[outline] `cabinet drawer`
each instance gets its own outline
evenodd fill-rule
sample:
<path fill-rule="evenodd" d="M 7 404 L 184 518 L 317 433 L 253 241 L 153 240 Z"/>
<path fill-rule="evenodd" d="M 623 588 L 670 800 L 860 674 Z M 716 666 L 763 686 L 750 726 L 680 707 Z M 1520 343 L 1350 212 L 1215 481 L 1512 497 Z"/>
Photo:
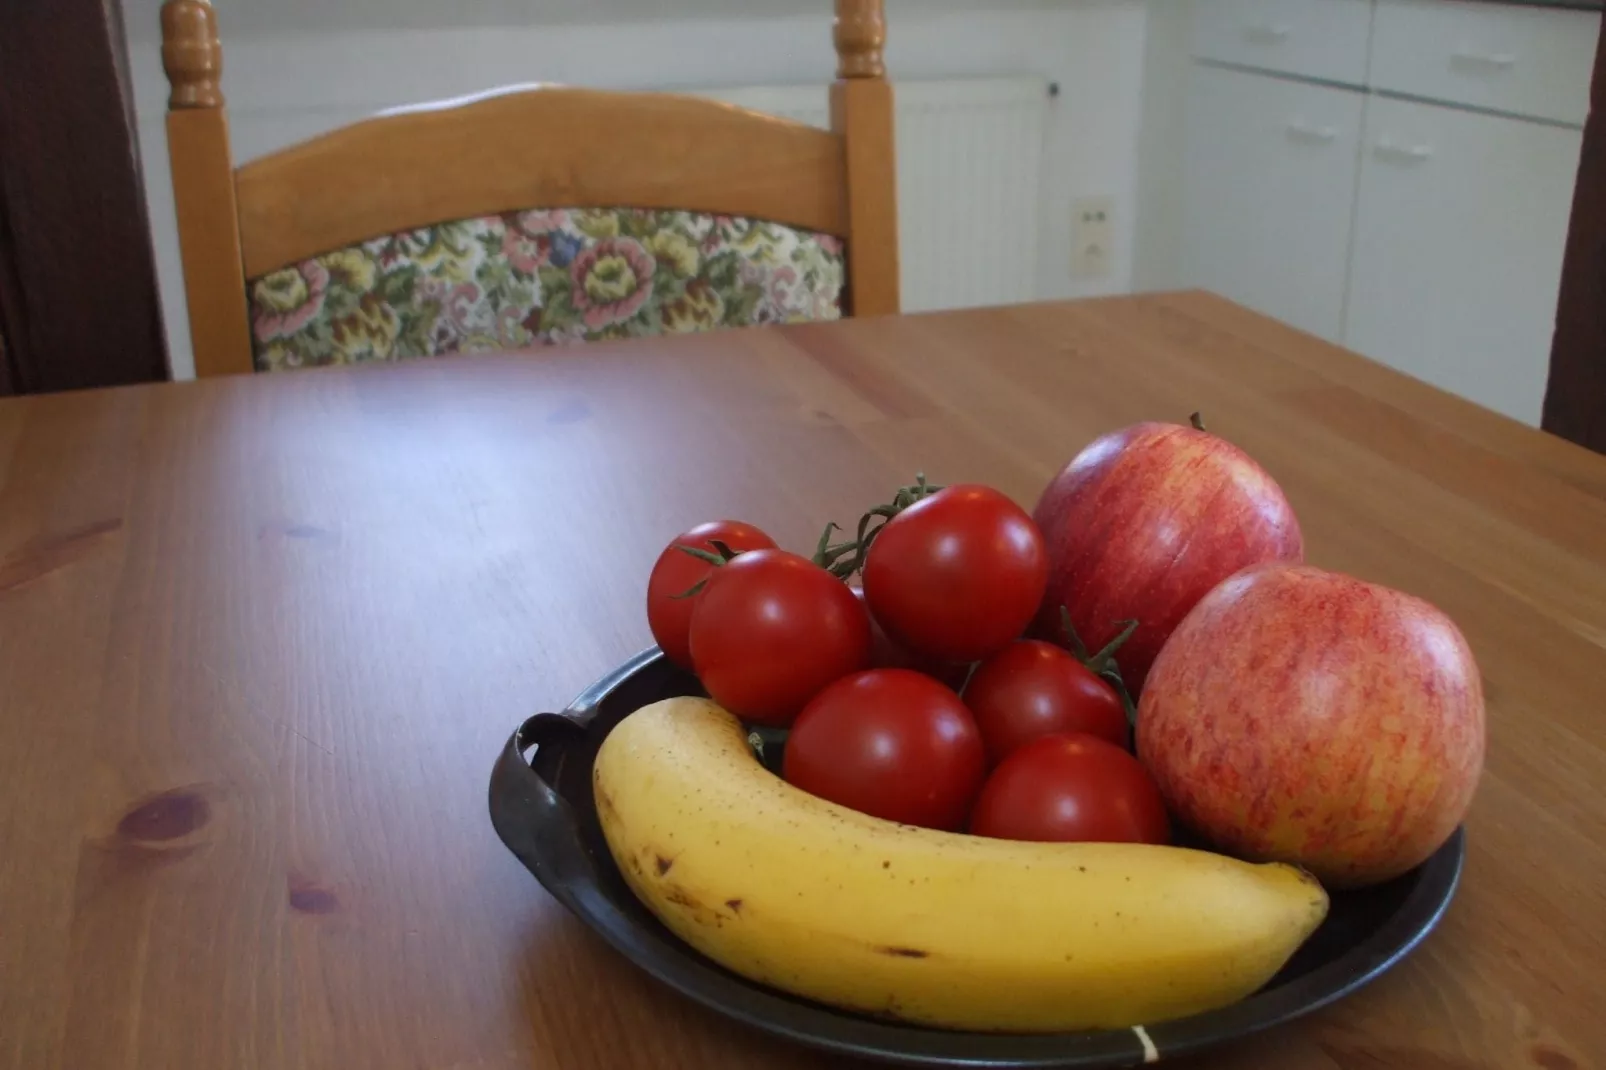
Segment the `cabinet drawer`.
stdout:
<path fill-rule="evenodd" d="M 1344 343 L 1366 355 L 1511 416 L 1537 425 L 1544 393 L 1574 183 L 1582 141 L 1579 130 L 1410 101 L 1374 97 L 1367 110 Z"/>
<path fill-rule="evenodd" d="M 1367 49 L 1372 7 L 1370 0 L 1206 0 L 1194 4 L 1193 52 L 1195 57 L 1353 85 L 1364 85 L 1367 69 Z"/>
<path fill-rule="evenodd" d="M 1600 13 L 1491 3 L 1444 0 L 1379 0 L 1375 18 L 1371 79 L 1376 88 L 1436 100 L 1581 125 L 1588 114 L 1591 77 L 1601 17 Z"/>
<path fill-rule="evenodd" d="M 1360 91 L 1315 85 L 1205 66 L 1194 66 L 1189 81 L 1185 159 L 1182 270 L 1184 284 L 1203 287 L 1325 339 L 1337 341 L 1341 332 L 1346 263 L 1364 96 Z"/>

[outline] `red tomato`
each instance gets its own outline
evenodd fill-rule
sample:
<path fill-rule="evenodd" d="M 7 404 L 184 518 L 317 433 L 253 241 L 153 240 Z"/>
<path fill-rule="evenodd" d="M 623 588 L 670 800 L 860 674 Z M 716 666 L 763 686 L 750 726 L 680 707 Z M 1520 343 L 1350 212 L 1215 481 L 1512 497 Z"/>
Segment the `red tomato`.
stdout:
<path fill-rule="evenodd" d="M 1043 737 L 1018 749 L 1001 763 L 985 784 L 971 816 L 970 830 L 973 834 L 1003 839 L 1041 841 L 1094 841 L 1163 844 L 1169 841 L 1169 821 L 1156 783 L 1136 758 L 1121 748 L 1094 736 L 1078 734 Z"/>
<path fill-rule="evenodd" d="M 870 615 L 871 639 L 870 668 L 899 668 L 910 669 L 932 677 L 956 691 L 963 685 L 970 668 L 968 663 L 945 662 L 938 659 L 923 657 L 908 650 L 890 638 L 874 617 Z M 851 587 L 862 603 L 864 598 L 862 587 Z"/>
<path fill-rule="evenodd" d="M 731 550 L 739 552 L 775 547 L 774 541 L 759 529 L 738 521 L 717 521 L 699 525 L 677 537 L 661 553 L 650 574 L 647 592 L 647 614 L 652 636 L 668 658 L 683 667 L 691 668 L 689 632 L 692 613 L 702 593 L 686 598 L 678 598 L 708 576 L 714 566 L 680 550 L 678 546 L 688 546 L 713 552 L 715 540 L 724 542 Z"/>
<path fill-rule="evenodd" d="M 1024 744 L 1043 736 L 1077 732 L 1093 735 L 1125 748 L 1128 737 L 1128 716 L 1116 691 L 1068 652 L 1050 643 L 1036 640 L 1017 640 L 979 665 L 964 690 L 964 700 L 973 713 L 987 748 L 990 763 L 995 765 Z"/>
<path fill-rule="evenodd" d="M 984 747 L 971 715 L 952 689 L 931 678 L 907 669 L 877 669 L 840 679 L 815 697 L 797 719 L 786 744 L 783 760 L 784 779 L 802 790 L 875 817 L 937 829 L 960 829 L 985 775 Z"/>
<path fill-rule="evenodd" d="M 770 726 L 786 727 L 818 692 L 837 679 L 867 667 L 871 631 L 866 611 L 846 584 L 806 558 L 776 548 L 746 552 L 718 569 L 698 601 L 689 630 L 692 665 L 712 699 L 742 719 Z"/>
<path fill-rule="evenodd" d="M 1047 584 L 1047 557 L 1041 534 L 1025 511 L 998 491 L 975 484 L 948 487 L 908 508 L 885 524 L 870 547 L 863 569 L 864 592 L 873 615 L 893 639 L 914 652 L 946 661 L 973 661 L 988 656 L 1018 638 L 1037 612 Z"/>

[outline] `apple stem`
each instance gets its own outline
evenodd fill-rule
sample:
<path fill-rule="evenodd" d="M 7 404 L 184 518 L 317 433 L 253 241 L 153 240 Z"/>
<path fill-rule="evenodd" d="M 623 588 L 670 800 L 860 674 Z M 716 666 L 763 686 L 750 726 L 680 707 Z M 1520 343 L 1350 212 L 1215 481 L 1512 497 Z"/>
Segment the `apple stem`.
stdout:
<path fill-rule="evenodd" d="M 1202 412 L 1196 411 L 1189 416 L 1190 423 L 1194 429 L 1202 432 L 1207 430 L 1202 418 Z"/>

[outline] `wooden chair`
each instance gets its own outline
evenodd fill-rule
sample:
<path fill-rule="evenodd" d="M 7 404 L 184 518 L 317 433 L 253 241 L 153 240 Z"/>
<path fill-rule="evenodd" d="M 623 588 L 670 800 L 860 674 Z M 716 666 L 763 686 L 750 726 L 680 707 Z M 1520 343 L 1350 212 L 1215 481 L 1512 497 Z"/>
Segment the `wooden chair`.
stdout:
<path fill-rule="evenodd" d="M 166 0 L 162 8 L 163 60 L 172 89 L 167 122 L 175 201 L 197 375 L 212 376 L 311 364 L 422 355 L 788 319 L 896 313 L 899 307 L 892 91 L 883 74 L 883 0 L 836 0 L 837 77 L 830 90 L 830 132 L 694 97 L 523 86 L 386 113 L 235 168 L 231 160 L 214 11 L 206 0 Z"/>

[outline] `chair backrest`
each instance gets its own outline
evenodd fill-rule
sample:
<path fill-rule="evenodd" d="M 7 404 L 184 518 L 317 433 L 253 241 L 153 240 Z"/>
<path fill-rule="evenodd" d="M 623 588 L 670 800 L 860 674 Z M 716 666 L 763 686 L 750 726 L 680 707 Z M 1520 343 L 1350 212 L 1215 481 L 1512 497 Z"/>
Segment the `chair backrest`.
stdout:
<path fill-rule="evenodd" d="M 206 0 L 166 0 L 162 8 L 163 61 L 172 88 L 166 124 L 196 371 L 201 376 L 250 372 L 253 364 L 247 282 L 316 256 L 379 237 L 456 220 L 531 209 L 669 209 L 767 220 L 843 239 L 846 247 L 846 311 L 853 316 L 896 313 L 899 305 L 892 93 L 881 58 L 885 34 L 882 0 L 836 0 L 837 77 L 830 89 L 830 131 L 698 98 L 534 86 L 518 87 L 388 112 L 234 168 L 220 83 L 222 56 L 212 5 Z"/>

